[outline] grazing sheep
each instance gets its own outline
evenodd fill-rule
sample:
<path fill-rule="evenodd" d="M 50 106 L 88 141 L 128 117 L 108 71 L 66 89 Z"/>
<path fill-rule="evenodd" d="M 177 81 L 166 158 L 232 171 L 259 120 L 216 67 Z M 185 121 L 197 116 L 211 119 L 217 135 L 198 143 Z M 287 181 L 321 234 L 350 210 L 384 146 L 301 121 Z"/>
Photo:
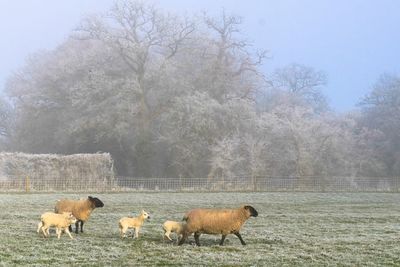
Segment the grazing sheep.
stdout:
<path fill-rule="evenodd" d="M 197 246 L 200 246 L 199 238 L 202 233 L 209 234 L 223 234 L 219 245 L 223 245 L 225 239 L 228 234 L 235 234 L 240 240 L 242 245 L 246 245 L 239 232 L 242 226 L 251 216 L 256 217 L 258 216 L 258 212 L 251 206 L 243 206 L 236 209 L 195 209 L 187 212 L 183 219 L 183 220 L 187 222 L 186 228 L 182 237 L 178 245 L 182 245 L 189 235 L 194 234 L 195 241 Z"/>
<path fill-rule="evenodd" d="M 72 240 L 73 238 L 68 228 L 71 224 L 76 223 L 77 219 L 73 216 L 71 212 L 64 212 L 61 214 L 59 214 L 51 212 L 46 212 L 41 215 L 41 221 L 39 222 L 37 232 L 39 233 L 41 229 L 42 231 L 44 236 L 47 237 L 49 236 L 49 229 L 51 226 L 55 226 L 58 239 L 60 239 L 61 234 L 63 230 L 69 235 Z"/>
<path fill-rule="evenodd" d="M 135 230 L 135 238 L 139 238 L 139 231 L 144 222 L 145 219 L 150 219 L 150 217 L 148 213 L 143 210 L 142 210 L 140 215 L 137 217 L 124 217 L 120 219 L 119 224 L 119 229 L 121 237 L 122 238 L 126 237 L 126 231 L 130 228 L 134 228 Z"/>
<path fill-rule="evenodd" d="M 178 238 L 182 236 L 184 232 L 186 225 L 187 224 L 180 222 L 166 220 L 162 226 L 164 231 L 164 239 L 167 238 L 171 241 L 174 241 L 170 238 L 170 234 L 173 232 L 175 232 L 177 234 Z"/>
<path fill-rule="evenodd" d="M 76 200 L 70 200 L 68 199 L 58 200 L 55 207 L 55 212 L 58 213 L 67 212 L 71 212 L 77 218 L 75 233 L 78 234 L 79 224 L 80 223 L 81 232 L 83 233 L 83 224 L 88 220 L 91 213 L 95 208 L 103 207 L 104 206 L 103 202 L 99 199 L 95 197 L 88 196 L 88 199 Z M 72 231 L 72 226 L 70 226 L 68 230 Z"/>

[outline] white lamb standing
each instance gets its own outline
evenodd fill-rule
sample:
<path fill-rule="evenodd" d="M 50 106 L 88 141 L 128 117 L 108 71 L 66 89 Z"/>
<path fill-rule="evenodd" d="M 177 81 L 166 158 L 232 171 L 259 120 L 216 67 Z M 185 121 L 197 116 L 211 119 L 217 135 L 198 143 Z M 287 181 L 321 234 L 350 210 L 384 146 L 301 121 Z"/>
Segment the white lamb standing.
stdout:
<path fill-rule="evenodd" d="M 38 232 L 42 231 L 44 236 L 47 237 L 49 236 L 49 228 L 52 226 L 56 227 L 56 231 L 58 239 L 60 239 L 60 238 L 62 231 L 64 231 L 68 234 L 71 239 L 73 239 L 73 238 L 68 228 L 72 224 L 76 223 L 77 219 L 73 216 L 71 212 L 64 212 L 60 214 L 55 213 L 51 212 L 46 212 L 41 215 L 41 220 L 38 224 L 37 232 Z"/>
<path fill-rule="evenodd" d="M 124 217 L 120 219 L 119 224 L 119 229 L 121 237 L 121 238 L 125 238 L 126 237 L 126 233 L 129 228 L 134 228 L 135 230 L 135 238 L 139 238 L 139 231 L 143 224 L 146 219 L 150 219 L 150 216 L 146 211 L 142 210 L 139 216 L 135 217 Z"/>

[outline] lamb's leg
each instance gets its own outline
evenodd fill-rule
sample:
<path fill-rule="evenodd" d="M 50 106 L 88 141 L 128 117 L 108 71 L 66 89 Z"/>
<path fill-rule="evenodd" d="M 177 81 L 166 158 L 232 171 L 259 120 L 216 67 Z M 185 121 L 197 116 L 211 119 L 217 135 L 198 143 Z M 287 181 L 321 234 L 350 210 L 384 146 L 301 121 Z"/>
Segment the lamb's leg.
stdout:
<path fill-rule="evenodd" d="M 195 242 L 197 246 L 200 246 L 199 237 L 200 237 L 200 233 L 196 232 L 194 234 Z"/>
<path fill-rule="evenodd" d="M 239 232 L 235 232 L 234 234 L 238 237 L 242 245 L 246 245 L 245 241 L 243 240 Z"/>
<path fill-rule="evenodd" d="M 69 227 L 68 227 L 70 232 L 72 232 L 73 231 L 72 226 L 71 224 Z"/>
<path fill-rule="evenodd" d="M 62 232 L 60 228 L 57 227 L 56 230 L 57 238 L 60 239 L 61 233 Z"/>
<path fill-rule="evenodd" d="M 166 236 L 168 240 L 172 241 L 172 239 L 170 237 L 171 231 L 166 231 L 164 234 L 164 240 Z"/>
<path fill-rule="evenodd" d="M 41 229 L 43 233 L 44 237 L 47 237 L 46 230 L 45 226 L 43 225 Z"/>
<path fill-rule="evenodd" d="M 139 227 L 136 227 L 135 230 L 135 238 L 139 238 Z"/>
<path fill-rule="evenodd" d="M 71 239 L 73 239 L 73 238 L 68 228 L 65 228 L 65 232 L 68 234 Z"/>
<path fill-rule="evenodd" d="M 127 227 L 123 227 L 122 229 L 121 227 L 121 238 L 125 238 L 126 236 L 126 232 L 128 228 Z"/>
<path fill-rule="evenodd" d="M 222 235 L 222 237 L 219 245 L 222 246 L 223 246 L 224 241 L 226 237 L 226 235 Z"/>
<path fill-rule="evenodd" d="M 38 223 L 37 233 L 39 233 L 43 225 L 43 223 L 41 222 Z"/>

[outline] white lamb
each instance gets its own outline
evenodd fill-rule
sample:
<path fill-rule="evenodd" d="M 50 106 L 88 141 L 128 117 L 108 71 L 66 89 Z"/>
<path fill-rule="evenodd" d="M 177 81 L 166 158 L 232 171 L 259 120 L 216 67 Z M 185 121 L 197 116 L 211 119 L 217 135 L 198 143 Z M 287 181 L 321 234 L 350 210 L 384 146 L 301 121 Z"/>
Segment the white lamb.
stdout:
<path fill-rule="evenodd" d="M 139 238 L 139 231 L 143 224 L 145 220 L 150 218 L 149 214 L 146 211 L 142 210 L 140 215 L 137 217 L 124 217 L 120 219 L 119 224 L 119 229 L 121 237 L 122 238 L 126 237 L 126 233 L 129 228 L 134 228 L 135 230 L 135 238 Z"/>
<path fill-rule="evenodd" d="M 170 236 L 171 233 L 175 232 L 178 237 L 178 239 L 183 235 L 185 228 L 186 224 L 185 223 L 167 220 L 167 221 L 164 222 L 162 226 L 164 231 L 164 239 L 167 238 L 171 241 L 173 241 Z"/>
<path fill-rule="evenodd" d="M 73 216 L 71 212 L 64 212 L 61 214 L 59 214 L 51 212 L 46 212 L 41 215 L 41 220 L 38 224 L 37 232 L 38 232 L 42 231 L 44 236 L 47 237 L 49 236 L 49 228 L 52 226 L 56 227 L 56 231 L 58 239 L 60 238 L 62 231 L 64 231 L 68 234 L 71 239 L 73 239 L 73 238 L 68 228 L 72 224 L 76 223 L 77 219 Z"/>

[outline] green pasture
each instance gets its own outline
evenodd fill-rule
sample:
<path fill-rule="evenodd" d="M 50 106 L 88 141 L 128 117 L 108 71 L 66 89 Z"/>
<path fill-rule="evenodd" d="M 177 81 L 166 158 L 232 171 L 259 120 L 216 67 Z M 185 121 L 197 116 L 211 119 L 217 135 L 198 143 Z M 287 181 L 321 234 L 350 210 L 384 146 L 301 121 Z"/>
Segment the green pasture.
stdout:
<path fill-rule="evenodd" d="M 47 240 L 35 232 L 41 213 L 53 210 L 55 201 L 62 198 L 85 198 L 89 194 L 2 194 L 0 197 L 0 266 L 174 266 L 400 266 L 400 194 L 378 193 L 174 193 L 142 193 L 90 194 L 101 199 L 105 206 L 94 211 L 90 219 L 84 226 L 85 233 L 74 235 L 73 241 L 64 233 L 59 241 L 53 232 Z M 193 246 L 193 236 L 181 247 L 163 240 L 161 224 L 166 220 L 180 220 L 187 210 L 198 207 L 237 207 L 243 204 L 250 204 L 258 210 L 259 214 L 257 218 L 251 217 L 242 228 L 242 236 L 248 245 L 243 247 L 235 236 L 228 236 L 223 247 L 218 246 L 219 236 L 204 235 L 200 237 L 201 247 Z M 152 218 L 144 224 L 138 240 L 130 238 L 122 240 L 118 234 L 118 220 L 122 217 L 137 213 L 142 209 L 148 211 Z"/>

